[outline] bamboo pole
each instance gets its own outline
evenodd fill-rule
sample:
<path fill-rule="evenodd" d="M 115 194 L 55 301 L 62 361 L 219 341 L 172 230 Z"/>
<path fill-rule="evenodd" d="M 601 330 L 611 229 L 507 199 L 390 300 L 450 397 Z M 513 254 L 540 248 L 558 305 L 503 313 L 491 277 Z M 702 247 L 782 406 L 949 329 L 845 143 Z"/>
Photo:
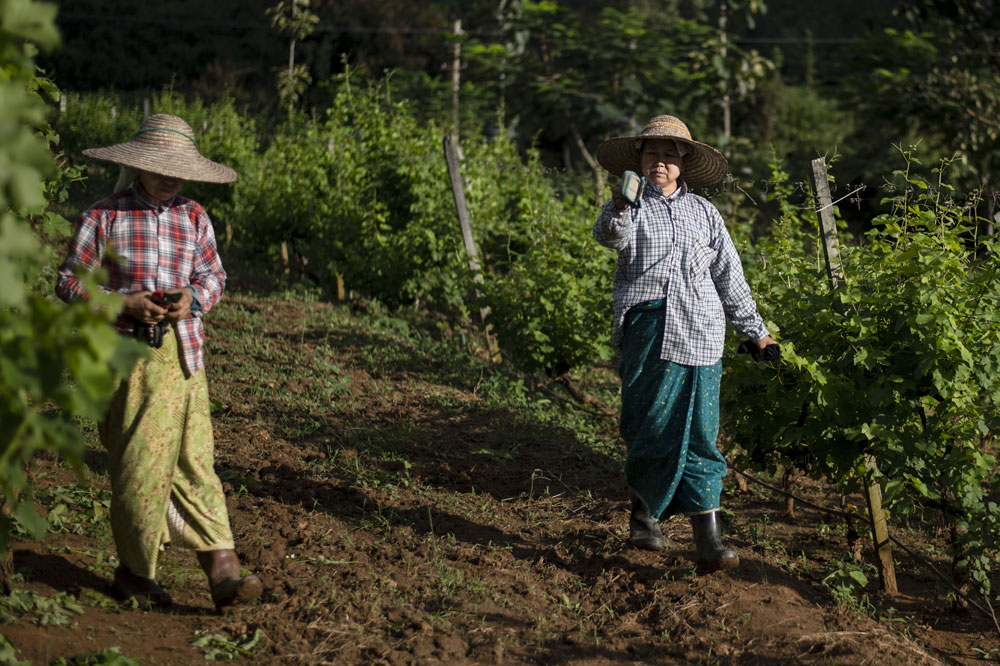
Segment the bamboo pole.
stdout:
<path fill-rule="evenodd" d="M 882 505 L 882 493 L 881 488 L 876 479 L 878 471 L 875 456 L 867 455 L 864 460 L 871 479 L 864 484 L 864 492 L 871 524 L 872 539 L 877 556 L 877 564 L 881 589 L 888 594 L 897 594 L 898 590 L 892 557 L 892 553 L 885 514 Z M 833 204 L 830 192 L 825 159 L 821 157 L 811 161 L 814 178 L 821 237 L 830 288 L 834 292 L 845 282 L 837 235 L 836 224 L 832 208 Z M 842 308 L 839 299 L 835 296 L 835 307 Z"/>
<path fill-rule="evenodd" d="M 483 282 L 478 250 L 475 244 L 471 223 L 471 219 L 466 202 L 461 174 L 457 141 L 450 135 L 446 135 L 443 141 L 445 156 L 465 248 L 469 257 L 469 266 L 473 273 L 473 281 L 478 284 Z M 490 360 L 496 363 L 500 362 L 501 356 L 496 339 L 490 332 L 490 328 L 487 324 L 485 330 Z M 485 323 L 490 311 L 488 307 L 482 307 L 480 311 L 481 320 Z"/>

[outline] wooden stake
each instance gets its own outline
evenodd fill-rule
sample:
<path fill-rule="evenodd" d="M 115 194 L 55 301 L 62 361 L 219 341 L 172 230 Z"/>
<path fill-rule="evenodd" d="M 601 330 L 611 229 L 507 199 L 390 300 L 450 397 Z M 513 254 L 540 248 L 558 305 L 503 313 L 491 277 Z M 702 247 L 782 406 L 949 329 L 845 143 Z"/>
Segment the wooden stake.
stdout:
<path fill-rule="evenodd" d="M 345 286 L 344 275 L 339 272 L 335 272 L 337 296 L 338 301 L 342 302 L 346 300 L 347 298 L 346 290 Z"/>
<path fill-rule="evenodd" d="M 483 283 L 478 251 L 474 240 L 470 217 L 465 197 L 460 168 L 457 143 L 451 135 L 446 135 L 443 141 L 445 156 L 465 248 L 469 256 L 469 267 L 474 272 L 473 280 L 477 283 Z M 501 357 L 497 342 L 488 325 L 485 330 L 489 354 L 492 361 L 496 363 L 500 363 Z M 481 320 L 485 323 L 490 311 L 488 306 L 480 309 Z"/>
<path fill-rule="evenodd" d="M 820 232 L 831 290 L 835 291 L 844 279 L 837 235 L 836 224 L 832 208 L 832 201 L 824 157 L 812 160 L 812 166 L 818 205 L 817 211 L 819 216 L 820 226 Z"/>
<path fill-rule="evenodd" d="M 456 36 L 453 47 L 452 76 L 452 96 L 453 132 L 456 138 L 459 136 L 460 114 L 460 105 L 459 101 L 461 74 L 461 48 L 462 22 L 460 18 L 454 21 L 453 31 Z"/>
<path fill-rule="evenodd" d="M 873 456 L 866 456 L 866 466 L 872 474 L 872 481 L 865 485 L 865 494 L 871 526 L 872 536 L 878 558 L 878 566 L 881 588 L 886 594 L 898 594 L 898 589 L 894 569 L 886 519 L 881 502 L 882 498 L 881 487 L 874 479 L 877 472 L 876 462 Z"/>
<path fill-rule="evenodd" d="M 887 594 L 897 594 L 898 590 L 895 573 L 885 514 L 881 503 L 882 497 L 881 488 L 876 480 L 878 473 L 877 462 L 873 456 L 868 455 L 865 459 L 866 466 L 870 474 L 870 481 L 865 483 L 864 492 L 872 527 L 872 538 L 878 561 L 877 562 L 881 589 Z M 835 220 L 833 212 L 825 159 L 821 157 L 812 161 L 812 168 L 814 177 L 820 227 L 820 232 L 831 290 L 835 292 L 839 286 L 846 282 L 841 261 Z M 835 306 L 839 311 L 842 306 L 835 294 Z"/>

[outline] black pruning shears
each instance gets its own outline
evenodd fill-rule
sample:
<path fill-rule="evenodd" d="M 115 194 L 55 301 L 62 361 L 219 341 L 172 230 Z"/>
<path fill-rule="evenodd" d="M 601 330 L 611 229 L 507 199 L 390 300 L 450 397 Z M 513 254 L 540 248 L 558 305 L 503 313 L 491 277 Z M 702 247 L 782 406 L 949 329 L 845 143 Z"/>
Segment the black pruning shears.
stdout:
<path fill-rule="evenodd" d="M 775 365 L 779 363 L 781 359 L 781 350 L 778 344 L 769 344 L 762 350 L 759 349 L 756 343 L 751 340 L 745 340 L 738 346 L 737 351 L 738 354 L 742 353 L 749 354 L 755 361 Z"/>
<path fill-rule="evenodd" d="M 641 196 L 646 183 L 646 178 L 639 176 L 635 171 L 627 170 L 622 174 L 621 185 L 621 190 L 622 194 L 630 203 L 634 207 L 639 208 L 641 205 Z"/>

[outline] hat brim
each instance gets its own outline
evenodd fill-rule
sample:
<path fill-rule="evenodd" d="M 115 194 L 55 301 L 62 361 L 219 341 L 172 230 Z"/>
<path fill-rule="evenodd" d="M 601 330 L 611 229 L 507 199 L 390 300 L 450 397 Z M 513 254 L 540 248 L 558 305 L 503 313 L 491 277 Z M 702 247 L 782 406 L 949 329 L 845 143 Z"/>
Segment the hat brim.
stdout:
<path fill-rule="evenodd" d="M 718 150 L 704 143 L 672 136 L 630 136 L 607 139 L 599 148 L 596 157 L 599 164 L 608 171 L 619 176 L 625 171 L 629 170 L 639 172 L 641 162 L 640 147 L 642 140 L 668 139 L 683 144 L 689 148 L 689 153 L 684 158 L 681 177 L 690 187 L 706 187 L 715 185 L 722 181 L 728 171 L 728 161 Z"/>
<path fill-rule="evenodd" d="M 84 155 L 130 168 L 189 181 L 212 183 L 232 183 L 238 180 L 238 173 L 231 168 L 203 157 L 197 150 L 149 150 L 130 142 L 111 146 L 82 150 Z"/>

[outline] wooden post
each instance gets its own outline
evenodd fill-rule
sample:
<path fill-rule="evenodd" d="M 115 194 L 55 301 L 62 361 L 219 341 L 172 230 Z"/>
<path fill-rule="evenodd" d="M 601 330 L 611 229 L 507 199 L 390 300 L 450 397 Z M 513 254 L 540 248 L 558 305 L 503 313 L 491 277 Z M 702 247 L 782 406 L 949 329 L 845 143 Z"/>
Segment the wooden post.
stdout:
<path fill-rule="evenodd" d="M 823 157 L 812 160 L 812 167 L 816 190 L 820 228 L 820 233 L 831 291 L 835 291 L 844 279 L 835 219 L 832 208 L 832 201 L 826 167 Z"/>
<path fill-rule="evenodd" d="M 340 303 L 348 299 L 345 285 L 344 275 L 338 271 L 335 271 L 337 298 Z"/>
<path fill-rule="evenodd" d="M 454 33 L 456 36 L 453 47 L 452 76 L 452 95 L 453 133 L 456 138 L 459 136 L 460 114 L 459 93 L 460 95 L 461 65 L 461 48 L 462 22 L 460 18 L 454 21 Z"/>
<path fill-rule="evenodd" d="M 446 135 L 443 141 L 445 156 L 465 248 L 469 256 L 469 267 L 474 272 L 473 280 L 477 283 L 483 282 L 478 252 L 473 235 L 470 217 L 464 193 L 456 142 L 451 135 Z M 493 362 L 500 362 L 501 358 L 497 342 L 487 326 L 486 331 L 488 349 L 490 357 Z M 480 310 L 481 319 L 484 323 L 489 313 L 489 308 L 485 307 Z"/>
<path fill-rule="evenodd" d="M 727 74 L 726 87 L 722 98 L 723 116 L 723 131 L 725 139 L 725 154 L 727 158 L 731 155 L 731 101 L 729 93 L 729 83 Z M 724 64 L 727 57 L 727 13 L 728 3 L 724 0 L 720 6 L 720 16 L 719 20 L 721 49 L 719 54 Z"/>
<path fill-rule="evenodd" d="M 864 485 L 864 492 L 871 524 L 873 542 L 877 556 L 877 562 L 881 589 L 888 594 L 898 593 L 885 514 L 881 503 L 882 495 L 880 485 L 874 480 L 877 475 L 877 463 L 874 456 L 868 455 L 864 459 L 872 480 Z M 846 282 L 841 261 L 835 220 L 833 212 L 825 159 L 821 157 L 812 161 L 812 165 L 817 201 L 817 209 L 820 225 L 820 232 L 831 290 L 835 292 L 839 286 Z M 842 307 L 835 294 L 835 306 L 838 310 Z"/>

